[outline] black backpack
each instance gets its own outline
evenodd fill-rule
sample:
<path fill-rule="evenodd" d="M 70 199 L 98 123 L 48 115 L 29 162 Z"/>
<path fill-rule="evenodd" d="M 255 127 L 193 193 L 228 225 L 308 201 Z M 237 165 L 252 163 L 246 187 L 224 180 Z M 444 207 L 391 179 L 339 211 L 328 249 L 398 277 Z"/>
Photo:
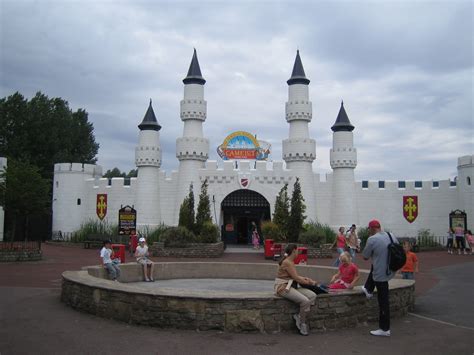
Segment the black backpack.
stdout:
<path fill-rule="evenodd" d="M 390 243 L 388 246 L 388 252 L 387 269 L 386 273 L 388 276 L 391 272 L 395 272 L 402 268 L 406 262 L 406 255 L 404 250 L 402 246 L 398 243 L 394 243 L 391 234 L 387 232 L 390 239 Z"/>

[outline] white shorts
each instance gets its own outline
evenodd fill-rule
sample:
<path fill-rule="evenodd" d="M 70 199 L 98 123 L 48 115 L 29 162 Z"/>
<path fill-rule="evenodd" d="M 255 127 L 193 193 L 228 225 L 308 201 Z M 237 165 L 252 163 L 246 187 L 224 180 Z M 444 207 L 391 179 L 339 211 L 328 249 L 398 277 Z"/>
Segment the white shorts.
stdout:
<path fill-rule="evenodd" d="M 138 263 L 142 265 L 150 265 L 154 263 L 150 260 L 146 258 L 142 258 L 136 261 L 138 262 Z"/>

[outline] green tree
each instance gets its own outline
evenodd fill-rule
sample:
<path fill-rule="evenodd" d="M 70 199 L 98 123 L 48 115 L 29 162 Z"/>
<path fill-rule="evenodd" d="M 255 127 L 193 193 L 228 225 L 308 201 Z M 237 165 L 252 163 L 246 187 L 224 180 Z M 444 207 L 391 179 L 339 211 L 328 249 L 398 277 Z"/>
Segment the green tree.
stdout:
<path fill-rule="evenodd" d="M 279 228 L 282 234 L 286 237 L 288 236 L 288 226 L 290 214 L 289 210 L 290 208 L 290 202 L 288 194 L 288 184 L 285 184 L 280 191 L 277 197 L 276 197 L 274 213 L 273 214 L 273 221 Z"/>
<path fill-rule="evenodd" d="M 178 226 L 186 227 L 188 230 L 193 231 L 195 230 L 195 217 L 194 206 L 195 204 L 194 199 L 193 184 L 190 184 L 188 196 L 184 200 L 180 207 L 179 218 Z"/>
<path fill-rule="evenodd" d="M 111 170 L 109 168 L 103 176 L 105 178 L 123 177 L 124 178 L 137 177 L 138 173 L 138 169 L 134 169 L 130 170 L 128 174 L 124 172 L 122 172 L 119 168 L 115 167 Z"/>
<path fill-rule="evenodd" d="M 291 208 L 288 226 L 288 238 L 289 242 L 296 243 L 300 234 L 303 230 L 303 224 L 306 216 L 304 214 L 306 207 L 304 203 L 304 199 L 301 192 L 301 188 L 299 178 L 296 178 L 293 189 L 291 201 Z"/>
<path fill-rule="evenodd" d="M 203 226 L 205 222 L 211 222 L 212 224 L 212 219 L 210 209 L 210 200 L 208 194 L 208 184 L 207 179 L 201 184 L 201 192 L 199 198 L 196 219 L 196 234 L 199 235 Z"/>
<path fill-rule="evenodd" d="M 53 167 L 56 162 L 72 162 L 95 163 L 99 146 L 95 141 L 92 124 L 88 120 L 88 113 L 81 108 L 74 112 L 69 108 L 68 102 L 60 98 L 51 98 L 39 92 L 29 101 L 18 92 L 10 96 L 0 99 L 0 155 L 30 163 L 37 166 L 41 175 L 45 178 L 51 179 L 53 175 Z"/>
<path fill-rule="evenodd" d="M 20 220 L 24 227 L 24 239 L 27 235 L 29 226 L 29 217 L 35 214 L 43 213 L 48 210 L 50 202 L 49 192 L 50 184 L 46 179 L 42 178 L 37 167 L 26 162 L 17 161 L 12 159 L 8 161 L 7 169 L 0 173 L 0 203 L 11 216 L 11 240 L 14 240 L 17 221 Z"/>

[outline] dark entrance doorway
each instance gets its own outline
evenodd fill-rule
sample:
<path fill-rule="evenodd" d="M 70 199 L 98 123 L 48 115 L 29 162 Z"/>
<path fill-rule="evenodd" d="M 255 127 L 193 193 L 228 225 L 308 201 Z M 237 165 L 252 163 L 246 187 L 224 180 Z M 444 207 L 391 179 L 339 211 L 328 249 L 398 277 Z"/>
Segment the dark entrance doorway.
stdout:
<path fill-rule="evenodd" d="M 231 244 L 251 244 L 252 222 L 256 223 L 259 234 L 262 235 L 260 230 L 261 222 L 270 219 L 270 205 L 266 199 L 260 194 L 254 191 L 245 189 L 241 189 L 233 192 L 226 196 L 221 205 L 223 213 L 223 238 L 226 243 Z"/>

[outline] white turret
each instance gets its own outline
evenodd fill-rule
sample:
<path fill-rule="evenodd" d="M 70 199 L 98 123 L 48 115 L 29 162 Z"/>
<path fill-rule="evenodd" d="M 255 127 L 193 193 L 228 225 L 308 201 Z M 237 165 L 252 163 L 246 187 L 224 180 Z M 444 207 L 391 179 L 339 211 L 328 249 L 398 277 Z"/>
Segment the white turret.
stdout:
<path fill-rule="evenodd" d="M 335 228 L 342 226 L 347 226 L 353 223 L 358 225 L 356 209 L 356 204 L 354 170 L 357 164 L 357 151 L 353 143 L 353 133 L 354 127 L 350 122 L 343 105 L 341 101 L 341 107 L 335 123 L 331 128 L 333 131 L 333 147 L 330 151 L 330 164 L 333 171 L 332 200 L 331 198 L 331 225 Z"/>
<path fill-rule="evenodd" d="M 161 221 L 160 215 L 159 200 L 160 195 L 159 188 L 159 174 L 161 163 L 161 152 L 159 138 L 159 131 L 161 127 L 158 123 L 153 110 L 151 99 L 150 104 L 142 122 L 138 126 L 140 130 L 139 137 L 139 143 L 136 149 L 135 162 L 138 170 L 136 195 L 137 227 L 139 230 L 145 226 L 157 226 Z"/>
<path fill-rule="evenodd" d="M 286 106 L 286 119 L 289 124 L 289 138 L 283 141 L 283 158 L 286 162 L 287 168 L 292 170 L 294 176 L 299 177 L 306 206 L 306 215 L 308 220 L 316 220 L 316 212 L 314 184 L 314 176 L 312 168 L 312 163 L 316 157 L 316 144 L 315 140 L 310 138 L 308 125 L 312 118 L 312 104 L 309 100 L 308 86 L 310 82 L 306 77 L 298 50 L 296 57 L 291 78 L 287 82 L 289 89 L 289 97 Z"/>
<path fill-rule="evenodd" d="M 204 99 L 204 85 L 206 81 L 202 76 L 195 48 L 194 52 L 187 76 L 183 79 L 184 87 L 184 96 L 180 106 L 180 113 L 181 119 L 184 123 L 183 136 L 176 139 L 176 155 L 179 161 L 179 171 L 175 211 L 174 216 L 176 225 L 178 222 L 179 208 L 184 198 L 188 193 L 190 184 L 193 183 L 195 190 L 200 188 L 199 175 L 199 169 L 204 168 L 204 164 L 209 155 L 209 141 L 203 135 L 203 129 L 202 125 L 207 116 L 207 103 Z"/>
<path fill-rule="evenodd" d="M 458 209 L 465 211 L 467 215 L 467 229 L 474 231 L 474 155 L 466 155 L 458 158 L 458 172 L 457 183 L 456 185 L 459 193 L 458 197 L 459 205 Z"/>

